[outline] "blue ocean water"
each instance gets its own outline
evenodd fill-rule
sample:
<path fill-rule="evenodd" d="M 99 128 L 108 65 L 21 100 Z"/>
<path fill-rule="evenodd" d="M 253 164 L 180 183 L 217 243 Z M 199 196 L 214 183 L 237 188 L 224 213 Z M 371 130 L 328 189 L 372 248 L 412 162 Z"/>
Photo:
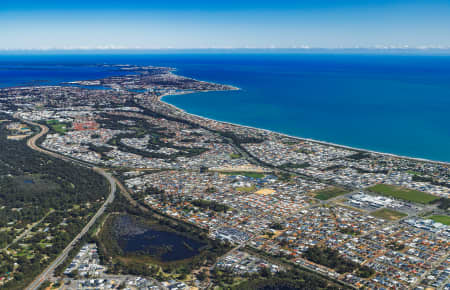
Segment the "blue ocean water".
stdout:
<path fill-rule="evenodd" d="M 450 162 L 450 55 L 376 54 L 243 53 L 237 52 L 205 53 L 159 52 L 146 54 L 22 55 L 0 55 L 0 86 L 19 85 L 36 79 L 47 80 L 51 83 L 104 77 L 116 73 L 91 65 L 105 63 L 171 66 L 177 69 L 178 73 L 203 80 L 235 85 L 243 90 L 230 92 L 215 92 L 165 97 L 164 100 L 189 112 L 220 120 L 268 129 L 297 136 L 311 138 L 361 148 L 409 156 Z"/>

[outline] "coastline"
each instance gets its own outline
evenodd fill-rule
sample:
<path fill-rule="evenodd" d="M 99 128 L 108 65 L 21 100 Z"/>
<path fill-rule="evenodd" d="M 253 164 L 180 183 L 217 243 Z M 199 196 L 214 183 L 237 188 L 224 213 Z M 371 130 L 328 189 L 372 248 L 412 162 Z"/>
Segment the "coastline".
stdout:
<path fill-rule="evenodd" d="M 290 138 L 302 141 L 306 141 L 333 147 L 351 150 L 359 152 L 363 152 L 388 156 L 395 158 L 417 161 L 418 162 L 425 162 L 447 166 L 450 166 L 450 161 L 442 161 L 410 156 L 391 153 L 355 147 L 315 139 L 292 135 L 272 130 L 226 121 L 210 118 L 192 113 L 190 113 L 185 110 L 174 105 L 169 102 L 164 100 L 164 97 L 169 96 L 185 95 L 195 93 L 202 93 L 222 91 L 233 91 L 242 90 L 241 88 L 231 85 L 210 81 L 206 81 L 191 77 L 178 74 L 179 70 L 175 67 L 165 67 L 161 67 L 168 69 L 167 73 L 179 77 L 191 79 L 200 82 L 220 85 L 229 88 L 225 90 L 185 91 L 180 93 L 164 94 L 158 97 L 159 101 L 173 108 L 173 109 L 198 118 L 230 125 L 250 129 L 257 130 Z M 59 82 L 61 83 L 48 85 L 43 84 L 32 87 L 58 87 L 65 82 Z M 16 88 L 18 89 L 30 87 L 25 84 L 23 85 L 0 87 L 1 88 Z M 71 81 L 66 82 L 67 84 L 80 82 L 98 80 L 94 78 L 93 80 Z"/>
<path fill-rule="evenodd" d="M 188 92 L 181 94 L 164 94 L 158 97 L 159 101 L 171 107 L 176 110 L 195 117 L 207 120 L 221 123 L 250 129 L 259 130 L 272 134 L 276 134 L 301 141 L 307 141 L 323 145 L 331 146 L 333 147 L 351 150 L 359 152 L 369 153 L 389 156 L 395 158 L 410 160 L 420 162 L 424 162 L 448 166 L 450 165 L 450 162 L 433 160 L 428 159 L 424 158 L 414 157 L 383 152 L 361 148 L 338 144 L 330 142 L 318 140 L 297 136 L 291 135 L 262 128 L 255 127 L 231 122 L 218 120 L 195 114 L 187 112 L 187 111 L 176 106 L 162 99 L 168 96 L 187 95 L 193 93 L 206 93 L 211 91 L 194 91 L 192 92 Z M 240 88 L 229 86 L 233 88 L 232 90 L 240 90 Z"/>

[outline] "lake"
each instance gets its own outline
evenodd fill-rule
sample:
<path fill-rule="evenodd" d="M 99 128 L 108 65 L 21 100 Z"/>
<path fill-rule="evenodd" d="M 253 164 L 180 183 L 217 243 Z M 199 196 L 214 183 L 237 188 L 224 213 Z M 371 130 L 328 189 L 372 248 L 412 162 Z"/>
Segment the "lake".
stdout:
<path fill-rule="evenodd" d="M 165 230 L 159 225 L 154 226 L 139 222 L 129 216 L 125 215 L 116 218 L 114 222 L 114 227 L 116 227 L 116 237 L 119 247 L 123 250 L 125 254 L 129 254 L 148 255 L 154 257 L 162 262 L 172 262 L 191 258 L 199 254 L 207 244 L 200 241 L 195 240 L 184 235 L 171 230 Z M 122 229 L 125 225 L 126 229 Z"/>

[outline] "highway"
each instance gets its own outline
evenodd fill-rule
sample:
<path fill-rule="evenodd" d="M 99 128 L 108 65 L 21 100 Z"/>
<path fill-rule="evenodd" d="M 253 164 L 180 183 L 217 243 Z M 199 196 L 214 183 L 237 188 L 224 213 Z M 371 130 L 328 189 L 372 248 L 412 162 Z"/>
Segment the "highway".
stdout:
<path fill-rule="evenodd" d="M 84 166 L 88 166 L 93 170 L 106 178 L 110 184 L 110 192 L 106 200 L 95 214 L 89 221 L 82 230 L 66 247 L 54 261 L 38 276 L 34 279 L 26 289 L 29 290 L 34 290 L 39 288 L 39 287 L 67 257 L 69 253 L 80 239 L 84 236 L 95 223 L 99 217 L 103 214 L 108 204 L 109 204 L 114 200 L 116 191 L 116 181 L 113 176 L 102 169 L 88 165 L 85 163 L 77 162 Z M 39 133 L 28 139 L 27 145 L 32 149 L 51 156 L 70 162 L 76 162 L 75 160 L 59 154 L 45 150 L 36 145 L 36 141 L 41 137 L 47 133 L 49 129 L 44 125 L 24 120 L 21 120 L 27 123 L 36 126 L 38 126 L 42 129 Z"/>

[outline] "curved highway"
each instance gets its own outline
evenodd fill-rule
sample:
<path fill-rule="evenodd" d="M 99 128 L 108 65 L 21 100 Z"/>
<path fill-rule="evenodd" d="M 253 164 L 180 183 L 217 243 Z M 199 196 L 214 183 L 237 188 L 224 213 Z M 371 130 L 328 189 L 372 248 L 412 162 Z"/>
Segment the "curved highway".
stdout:
<path fill-rule="evenodd" d="M 33 150 L 70 162 L 76 162 L 89 167 L 106 178 L 110 184 L 110 192 L 106 200 L 95 214 L 89 221 L 81 231 L 66 247 L 60 254 L 40 275 L 35 278 L 26 289 L 31 290 L 38 289 L 39 287 L 67 257 L 69 253 L 80 239 L 84 236 L 95 223 L 99 217 L 103 214 L 108 204 L 109 204 L 115 199 L 116 185 L 116 181 L 113 176 L 102 169 L 80 162 L 54 152 L 48 151 L 36 145 L 36 141 L 41 137 L 48 133 L 49 129 L 44 125 L 24 120 L 21 120 L 31 125 L 40 127 L 42 131 L 28 139 L 27 144 Z"/>

